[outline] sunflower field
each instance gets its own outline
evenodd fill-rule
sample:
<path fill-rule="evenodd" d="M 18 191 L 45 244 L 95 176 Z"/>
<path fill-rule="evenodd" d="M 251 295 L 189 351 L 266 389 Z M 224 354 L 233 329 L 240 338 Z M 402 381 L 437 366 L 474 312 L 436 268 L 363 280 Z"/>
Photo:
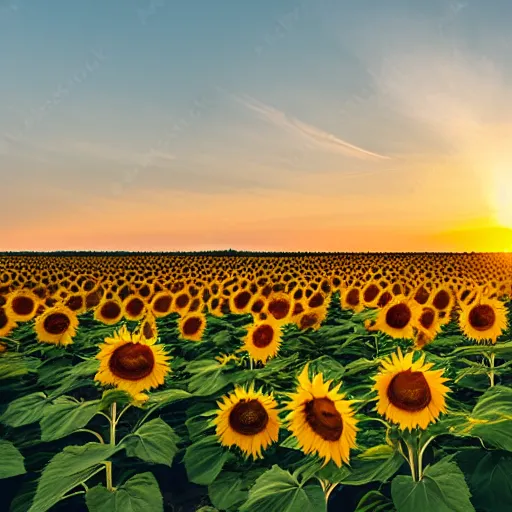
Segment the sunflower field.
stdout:
<path fill-rule="evenodd" d="M 441 254 L 329 254 L 257 255 L 235 254 L 128 254 L 124 255 L 10 254 L 0 256 L 0 511 L 13 512 L 79 511 L 100 512 L 326 512 L 501 512 L 512 509 L 512 255 L 503 253 Z"/>

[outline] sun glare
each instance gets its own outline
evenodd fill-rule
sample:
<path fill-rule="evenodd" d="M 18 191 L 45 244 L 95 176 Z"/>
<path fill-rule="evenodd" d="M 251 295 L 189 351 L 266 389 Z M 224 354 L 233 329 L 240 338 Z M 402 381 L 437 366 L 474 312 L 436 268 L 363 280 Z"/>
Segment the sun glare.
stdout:
<path fill-rule="evenodd" d="M 512 228 L 512 164 L 508 171 L 503 169 L 498 170 L 495 174 L 494 191 L 494 202 L 495 218 L 498 225 L 508 228 Z"/>

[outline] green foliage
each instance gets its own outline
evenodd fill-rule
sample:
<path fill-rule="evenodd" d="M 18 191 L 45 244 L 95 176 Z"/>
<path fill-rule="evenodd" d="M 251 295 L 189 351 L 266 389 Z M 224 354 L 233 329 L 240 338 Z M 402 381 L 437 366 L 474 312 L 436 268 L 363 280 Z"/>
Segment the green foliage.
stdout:
<path fill-rule="evenodd" d="M 23 474 L 26 472 L 24 464 L 24 457 L 14 445 L 14 444 L 8 441 L 0 439 L 0 479 L 2 479 Z"/>
<path fill-rule="evenodd" d="M 102 484 L 89 489 L 86 494 L 86 502 L 89 512 L 163 512 L 164 508 L 162 495 L 156 479 L 151 473 L 142 473 L 134 476 L 128 480 L 114 491 L 107 490 Z"/>
<path fill-rule="evenodd" d="M 248 500 L 239 508 L 240 512 L 259 512 L 263 510 L 267 512 L 319 512 L 326 511 L 326 503 L 324 494 L 322 489 L 317 481 L 299 481 L 294 475 L 274 464 L 272 468 L 259 477 L 254 485 L 250 490 Z"/>
<path fill-rule="evenodd" d="M 470 500 L 471 495 L 462 472 L 455 462 L 448 457 L 425 469 L 423 479 L 418 482 L 413 481 L 413 477 L 402 475 L 396 476 L 392 482 L 391 490 L 393 501 L 398 512 L 472 512 L 474 508 Z"/>
<path fill-rule="evenodd" d="M 43 412 L 48 403 L 46 394 L 42 392 L 36 392 L 21 397 L 11 402 L 4 413 L 0 418 L 0 421 L 4 424 L 11 427 L 20 427 L 40 421 L 43 415 Z"/>
<path fill-rule="evenodd" d="M 161 419 L 157 418 L 144 424 L 132 434 L 125 437 L 120 446 L 124 447 L 128 456 L 132 457 L 136 457 L 146 462 L 157 464 L 163 464 L 171 467 L 175 456 L 178 450 L 177 445 L 179 438 L 171 427 Z"/>

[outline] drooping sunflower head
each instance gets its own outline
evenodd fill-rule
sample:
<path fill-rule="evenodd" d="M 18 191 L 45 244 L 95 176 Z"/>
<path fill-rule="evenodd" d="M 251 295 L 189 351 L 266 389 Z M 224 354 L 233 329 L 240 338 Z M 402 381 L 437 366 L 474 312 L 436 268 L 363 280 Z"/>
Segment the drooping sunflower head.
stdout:
<path fill-rule="evenodd" d="M 233 393 L 223 397 L 223 402 L 218 402 L 218 412 L 213 421 L 219 441 L 224 446 L 228 447 L 237 446 L 246 457 L 252 456 L 254 460 L 262 457 L 262 450 L 266 449 L 269 445 L 278 440 L 280 423 L 278 417 L 277 404 L 272 395 L 257 391 L 251 386 L 248 390 L 241 387 L 236 387 Z"/>
<path fill-rule="evenodd" d="M 46 310 L 36 318 L 34 327 L 38 340 L 41 342 L 63 345 L 68 345 L 72 343 L 72 339 L 75 335 L 79 323 L 75 313 L 65 305 L 61 304 L 56 304 Z"/>
<path fill-rule="evenodd" d="M 265 363 L 268 359 L 277 355 L 281 341 L 281 328 L 278 322 L 268 317 L 266 320 L 261 320 L 254 323 L 248 328 L 242 349 L 247 351 L 253 360 Z"/>
<path fill-rule="evenodd" d="M 349 463 L 350 450 L 356 446 L 357 423 L 352 407 L 353 401 L 346 400 L 344 394 L 339 393 L 341 383 L 331 389 L 331 380 L 324 382 L 322 373 L 318 373 L 311 381 L 308 375 L 309 366 L 307 363 L 298 379 L 298 386 L 296 392 L 291 394 L 286 409 L 291 411 L 286 418 L 288 430 L 293 434 L 302 450 L 306 454 L 315 453 L 324 460 L 326 465 L 331 459 L 339 468 L 343 462 Z"/>
<path fill-rule="evenodd" d="M 446 412 L 445 396 L 450 389 L 443 384 L 449 379 L 443 377 L 443 370 L 431 370 L 433 363 L 425 363 L 425 355 L 421 356 L 417 361 L 413 362 L 413 351 L 404 356 L 399 348 L 397 353 L 382 361 L 382 367 L 378 375 L 374 377 L 375 383 L 374 388 L 378 394 L 377 412 L 392 422 L 397 423 L 402 430 L 418 427 L 425 430 L 430 423 L 437 421 L 440 414 Z"/>
<path fill-rule="evenodd" d="M 438 311 L 431 306 L 427 305 L 420 308 L 420 312 L 417 318 L 414 326 L 419 332 L 424 333 L 419 338 L 424 341 L 428 340 L 430 341 L 434 339 L 441 330 L 441 323 L 438 316 Z"/>
<path fill-rule="evenodd" d="M 461 304 L 461 310 L 459 314 L 459 326 L 467 338 L 480 342 L 489 341 L 495 344 L 497 339 L 507 328 L 507 313 L 505 305 L 500 300 L 487 298 L 480 295 L 477 299 L 470 304 Z"/>
<path fill-rule="evenodd" d="M 165 376 L 170 372 L 169 360 L 170 358 L 162 346 L 156 345 L 156 338 L 146 339 L 141 332 L 136 334 L 130 333 L 124 325 L 111 337 L 105 338 L 105 343 L 100 345 L 100 351 L 96 357 L 100 362 L 100 367 L 94 379 L 104 385 L 112 385 L 133 395 L 155 388 L 164 383 Z"/>

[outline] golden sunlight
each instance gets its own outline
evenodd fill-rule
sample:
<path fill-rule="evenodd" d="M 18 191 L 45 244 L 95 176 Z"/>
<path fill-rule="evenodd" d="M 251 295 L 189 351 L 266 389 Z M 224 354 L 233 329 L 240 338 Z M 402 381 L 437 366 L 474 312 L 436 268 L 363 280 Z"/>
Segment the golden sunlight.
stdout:
<path fill-rule="evenodd" d="M 496 169 L 494 174 L 493 199 L 493 205 L 495 213 L 495 219 L 498 225 L 508 228 L 512 228 L 512 163 L 507 169 L 503 167 Z"/>

